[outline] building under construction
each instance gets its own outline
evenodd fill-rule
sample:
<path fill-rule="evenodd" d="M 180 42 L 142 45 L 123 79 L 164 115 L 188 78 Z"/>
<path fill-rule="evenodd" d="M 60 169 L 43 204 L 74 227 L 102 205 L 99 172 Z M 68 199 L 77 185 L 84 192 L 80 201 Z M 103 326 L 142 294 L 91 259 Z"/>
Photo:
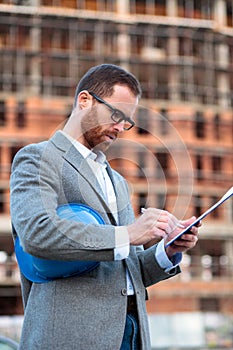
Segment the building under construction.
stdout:
<path fill-rule="evenodd" d="M 122 66 L 134 74 L 141 82 L 143 93 L 135 120 L 137 125 L 124 135 L 109 152 L 108 157 L 113 166 L 129 181 L 135 214 L 139 215 L 142 207 L 152 206 L 172 211 L 179 219 L 194 215 L 198 216 L 217 201 L 232 186 L 233 172 L 233 1 L 223 0 L 7 0 L 0 0 L 0 251 L 0 315 L 22 314 L 18 268 L 15 259 L 11 231 L 9 204 L 10 199 L 9 182 L 11 163 L 16 152 L 27 144 L 47 139 L 62 126 L 71 111 L 76 85 L 82 75 L 92 66 L 104 63 L 111 63 Z M 175 320 L 177 314 L 182 315 L 185 327 L 187 314 L 203 322 L 203 315 L 233 315 L 233 201 L 230 199 L 204 219 L 197 246 L 185 255 L 183 261 L 183 273 L 174 279 L 163 282 L 149 289 L 148 309 L 152 328 L 158 317 L 162 317 L 166 325 L 166 313 Z M 202 345 L 211 341 L 223 347 L 233 347 L 232 335 L 207 340 L 206 333 L 203 337 L 195 335 Z"/>

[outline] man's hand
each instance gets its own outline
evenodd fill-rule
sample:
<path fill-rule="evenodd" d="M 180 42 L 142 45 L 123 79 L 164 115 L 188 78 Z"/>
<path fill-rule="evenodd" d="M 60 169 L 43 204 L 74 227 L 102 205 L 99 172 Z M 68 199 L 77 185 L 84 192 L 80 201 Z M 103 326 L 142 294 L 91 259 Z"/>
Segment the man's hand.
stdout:
<path fill-rule="evenodd" d="M 193 248 L 196 244 L 198 240 L 198 229 L 201 225 L 201 221 L 198 226 L 198 227 L 197 227 L 193 226 L 188 233 L 183 234 L 180 238 L 176 240 L 170 245 L 165 249 L 167 254 L 169 258 L 173 255 L 179 252 L 184 252 L 188 250 Z M 170 234 L 166 235 L 165 239 L 164 240 L 165 245 L 174 237 L 180 233 L 183 229 L 179 227 L 178 227 Z M 187 227 L 191 224 L 196 220 L 196 217 L 190 217 L 192 218 L 182 221 L 180 221 L 180 225 L 181 223 L 185 229 Z"/>
<path fill-rule="evenodd" d="M 176 232 L 176 234 L 182 230 L 176 231 L 176 230 L 180 223 L 178 219 L 167 211 L 154 208 L 147 208 L 144 212 L 135 222 L 127 227 L 129 235 L 130 243 L 132 245 L 145 245 L 147 244 L 151 246 L 161 239 L 166 237 L 174 232 Z"/>
<path fill-rule="evenodd" d="M 127 227 L 129 235 L 130 245 L 144 245 L 145 248 L 148 248 L 164 238 L 164 244 L 166 245 L 170 240 L 181 232 L 182 232 L 184 228 L 189 226 L 197 218 L 193 217 L 186 220 L 180 221 L 173 215 L 165 210 L 161 210 L 154 208 L 147 208 L 144 212 L 135 222 Z M 179 252 L 184 252 L 194 247 L 198 240 L 198 227 L 191 227 L 190 232 L 183 235 L 177 240 L 172 244 L 165 249 L 167 254 L 169 258 L 175 254 Z M 201 223 L 198 224 L 201 226 Z"/>

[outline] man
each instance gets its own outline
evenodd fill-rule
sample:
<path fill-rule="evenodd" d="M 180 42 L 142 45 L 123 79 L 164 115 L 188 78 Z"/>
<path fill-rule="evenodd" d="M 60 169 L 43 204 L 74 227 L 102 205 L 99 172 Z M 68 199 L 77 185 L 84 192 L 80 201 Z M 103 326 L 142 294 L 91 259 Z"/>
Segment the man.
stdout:
<path fill-rule="evenodd" d="M 182 236 L 182 240 L 177 241 L 165 249 L 165 244 L 181 230 L 179 221 L 171 214 L 165 211 L 153 208 L 148 209 L 135 221 L 125 180 L 108 165 L 104 153 L 120 134 L 134 125 L 132 118 L 135 112 L 141 92 L 140 85 L 135 77 L 118 66 L 104 64 L 90 69 L 80 81 L 77 87 L 73 111 L 62 131 L 57 132 L 46 142 L 30 145 L 19 151 L 14 160 L 11 179 L 11 210 L 14 239 L 18 235 L 25 251 L 40 258 L 69 261 L 73 260 L 100 261 L 100 265 L 93 270 L 78 276 L 57 279 L 47 283 L 31 283 L 22 274 L 22 289 L 25 312 L 20 349 L 27 350 L 41 349 L 116 350 L 137 349 L 150 350 L 150 343 L 145 301 L 147 296 L 146 287 L 173 276 L 180 272 L 178 264 L 181 259 L 181 253 L 195 246 L 197 239 L 197 228 L 192 228 L 190 233 Z M 83 203 L 95 209 L 105 221 L 105 225 L 88 224 L 61 219 L 56 212 L 57 207 L 65 203 Z M 182 226 L 187 227 L 195 218 L 183 221 Z M 145 244 L 151 247 L 143 250 Z"/>

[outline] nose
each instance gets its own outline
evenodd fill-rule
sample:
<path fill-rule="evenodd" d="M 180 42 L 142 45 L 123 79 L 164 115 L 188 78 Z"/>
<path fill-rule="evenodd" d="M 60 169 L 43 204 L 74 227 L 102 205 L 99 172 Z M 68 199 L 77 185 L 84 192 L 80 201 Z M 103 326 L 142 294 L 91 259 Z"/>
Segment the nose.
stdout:
<path fill-rule="evenodd" d="M 115 131 L 116 130 L 118 133 L 122 133 L 124 130 L 124 123 L 126 122 L 122 121 L 119 123 L 114 123 L 113 127 Z"/>

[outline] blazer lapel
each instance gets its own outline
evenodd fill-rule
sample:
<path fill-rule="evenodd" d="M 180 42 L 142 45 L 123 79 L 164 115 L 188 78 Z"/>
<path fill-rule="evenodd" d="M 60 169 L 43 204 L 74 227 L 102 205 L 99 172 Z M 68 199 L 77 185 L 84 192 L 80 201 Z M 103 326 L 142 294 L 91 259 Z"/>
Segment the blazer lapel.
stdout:
<path fill-rule="evenodd" d="M 79 153 L 77 149 L 73 146 L 72 142 L 67 139 L 61 132 L 57 132 L 51 139 L 55 146 L 62 150 L 64 153 L 63 157 L 66 161 L 70 163 L 72 167 L 76 169 L 83 178 L 87 181 L 89 185 L 95 193 L 97 198 L 104 208 L 110 221 L 112 225 L 117 225 L 116 221 L 110 209 L 107 204 L 104 194 L 100 185 L 94 173 L 83 156 Z"/>

